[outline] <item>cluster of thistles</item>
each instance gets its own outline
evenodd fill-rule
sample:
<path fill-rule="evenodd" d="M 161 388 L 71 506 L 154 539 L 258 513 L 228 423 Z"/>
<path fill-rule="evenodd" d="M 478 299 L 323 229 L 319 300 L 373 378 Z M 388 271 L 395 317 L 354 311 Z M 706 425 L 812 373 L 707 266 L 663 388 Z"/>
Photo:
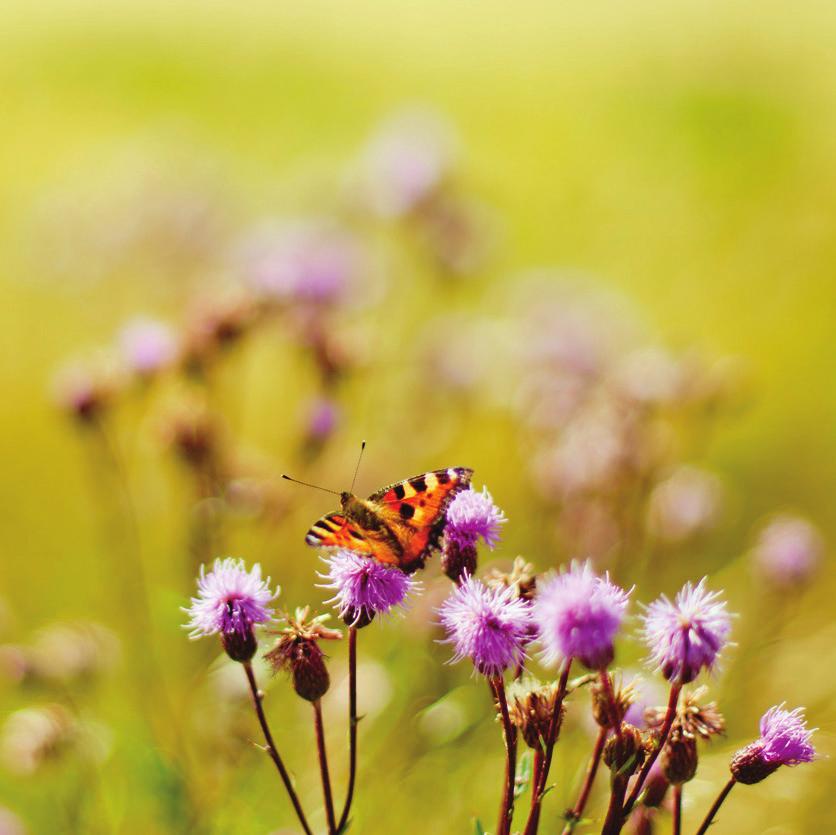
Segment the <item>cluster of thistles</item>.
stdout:
<path fill-rule="evenodd" d="M 647 645 L 649 665 L 668 683 L 668 704 L 637 711 L 635 689 L 612 672 L 617 637 L 624 628 L 634 590 L 621 588 L 606 574 L 597 574 L 589 562 L 578 562 L 538 577 L 528 563 L 518 557 L 509 573 L 495 572 L 476 578 L 478 543 L 497 546 L 505 517 L 486 490 L 459 493 L 448 507 L 441 562 L 455 587 L 437 613 L 456 662 L 467 658 L 488 681 L 503 729 L 506 752 L 505 786 L 497 834 L 510 835 L 521 784 L 516 767 L 518 735 L 534 751 L 534 765 L 527 783 L 532 797 L 523 833 L 537 833 L 543 799 L 549 788 L 549 771 L 565 713 L 586 686 L 599 732 L 576 803 L 565 815 L 563 833 L 571 833 L 582 819 L 597 819 L 604 835 L 619 833 L 632 818 L 638 831 L 650 832 L 667 793 L 672 789 L 675 831 L 680 831 L 682 786 L 696 775 L 699 745 L 725 730 L 725 722 L 715 703 L 704 700 L 705 688 L 684 689 L 703 673 L 712 673 L 729 641 L 732 618 L 720 593 L 709 589 L 705 580 L 687 584 L 671 599 L 663 596 L 643 608 L 637 637 Z M 254 627 L 271 621 L 270 603 L 275 597 L 257 566 L 248 573 L 241 562 L 227 559 L 199 578 L 199 594 L 189 610 L 193 635 L 219 633 L 228 656 L 247 665 L 257 649 Z M 349 551 L 339 551 L 329 559 L 323 577 L 334 594 L 332 600 L 356 641 L 356 630 L 405 602 L 416 583 L 406 574 Z M 768 710 L 761 721 L 760 737 L 732 757 L 729 781 L 697 831 L 705 832 L 734 784 L 759 782 L 781 767 L 813 761 L 815 754 L 801 709 L 788 711 L 779 705 Z M 276 668 L 290 671 L 297 693 L 317 704 L 329 684 L 320 639 L 341 637 L 303 610 L 296 613 L 266 656 Z M 596 815 L 586 810 L 600 763 L 610 770 L 610 800 L 606 812 Z M 543 669 L 555 671 L 555 681 L 540 683 L 527 668 L 536 661 Z M 514 678 L 506 691 L 506 675 Z"/>

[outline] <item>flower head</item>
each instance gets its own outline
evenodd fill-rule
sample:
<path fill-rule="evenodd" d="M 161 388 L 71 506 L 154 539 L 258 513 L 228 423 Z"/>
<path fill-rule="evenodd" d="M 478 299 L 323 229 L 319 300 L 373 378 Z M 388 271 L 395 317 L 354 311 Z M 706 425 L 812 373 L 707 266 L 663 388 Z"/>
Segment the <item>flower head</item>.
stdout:
<path fill-rule="evenodd" d="M 687 683 L 694 680 L 702 669 L 711 670 L 725 645 L 731 628 L 731 617 L 719 592 L 709 592 L 705 587 L 706 577 L 695 586 L 688 581 L 672 602 L 664 595 L 649 605 L 643 617 L 643 637 L 651 652 L 651 660 L 669 681 Z"/>
<path fill-rule="evenodd" d="M 514 588 L 490 589 L 477 579 L 466 577 L 439 609 L 440 619 L 448 635 L 447 641 L 455 647 L 454 662 L 469 656 L 478 671 L 487 676 L 499 675 L 505 669 L 522 661 L 525 655 L 524 647 L 530 636 L 531 613 L 529 603 L 519 598 Z"/>
<path fill-rule="evenodd" d="M 544 651 L 544 661 L 552 665 L 563 659 L 576 658 L 591 669 L 600 669 L 611 663 L 614 653 L 614 638 L 625 616 L 631 592 L 625 591 L 610 581 L 608 576 L 600 577 L 594 573 L 589 562 L 572 564 L 569 571 L 554 575 L 539 584 L 534 603 L 534 619 Z"/>
<path fill-rule="evenodd" d="M 503 512 L 495 505 L 486 487 L 480 493 L 471 489 L 462 491 L 457 494 L 447 509 L 445 532 L 446 538 L 461 547 L 475 546 L 480 538 L 492 549 L 499 543 L 501 527 L 507 520 Z"/>
<path fill-rule="evenodd" d="M 747 784 L 758 783 L 782 765 L 793 766 L 814 760 L 816 753 L 810 740 L 815 729 L 808 729 L 801 707 L 790 711 L 785 710 L 782 704 L 770 708 L 762 717 L 760 723 L 760 738 L 736 754 L 732 760 L 731 771 L 737 781 Z"/>
<path fill-rule="evenodd" d="M 124 327 L 119 336 L 119 343 L 122 354 L 128 366 L 140 376 L 147 377 L 168 366 L 174 361 L 177 350 L 176 341 L 170 328 L 158 320 L 146 318 L 134 318 Z"/>
<path fill-rule="evenodd" d="M 261 567 L 256 563 L 248 573 L 243 560 L 231 558 L 215 559 L 212 569 L 208 574 L 202 565 L 198 582 L 198 596 L 191 599 L 191 606 L 185 610 L 190 616 L 190 622 L 185 626 L 191 630 L 190 637 L 195 638 L 205 635 L 220 634 L 228 654 L 236 660 L 243 661 L 249 660 L 255 652 L 256 644 L 253 628 L 255 624 L 268 622 L 272 616 L 272 611 L 267 605 L 279 595 L 279 588 L 272 594 L 269 587 L 269 579 L 263 580 L 261 576 Z"/>
<path fill-rule="evenodd" d="M 752 553 L 755 564 L 767 581 L 778 587 L 784 588 L 803 585 L 813 574 L 821 561 L 824 548 L 821 534 L 812 523 L 801 517 L 781 515 L 769 522 L 760 532 Z"/>
<path fill-rule="evenodd" d="M 519 729 L 527 745 L 536 751 L 541 750 L 548 739 L 558 686 L 556 682 L 544 684 L 533 678 L 528 677 L 514 681 L 507 690 L 509 713 L 512 723 Z M 561 704 L 559 715 L 551 742 L 555 742 L 559 733 L 566 710 L 565 705 Z"/>
<path fill-rule="evenodd" d="M 324 587 L 336 591 L 331 602 L 335 603 L 342 618 L 348 623 L 355 626 L 369 622 L 378 614 L 385 614 L 395 607 L 402 604 L 416 583 L 411 578 L 397 568 L 386 566 L 379 562 L 346 549 L 340 549 L 327 560 L 328 572 L 319 576 L 330 581 Z"/>

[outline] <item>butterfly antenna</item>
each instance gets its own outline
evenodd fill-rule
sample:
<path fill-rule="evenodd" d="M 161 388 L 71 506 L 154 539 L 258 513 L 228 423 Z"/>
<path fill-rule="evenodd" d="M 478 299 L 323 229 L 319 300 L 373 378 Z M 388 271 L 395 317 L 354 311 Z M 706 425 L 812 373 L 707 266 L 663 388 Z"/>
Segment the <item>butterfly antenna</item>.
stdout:
<path fill-rule="evenodd" d="M 353 493 L 356 480 L 359 470 L 363 455 L 366 445 L 366 441 L 363 439 L 360 452 L 356 466 L 351 486 L 350 492 Z"/>
<path fill-rule="evenodd" d="M 339 496 L 340 493 L 323 487 L 299 480 L 292 477 L 286 474 L 282 474 L 282 478 L 291 482 L 332 494 Z"/>

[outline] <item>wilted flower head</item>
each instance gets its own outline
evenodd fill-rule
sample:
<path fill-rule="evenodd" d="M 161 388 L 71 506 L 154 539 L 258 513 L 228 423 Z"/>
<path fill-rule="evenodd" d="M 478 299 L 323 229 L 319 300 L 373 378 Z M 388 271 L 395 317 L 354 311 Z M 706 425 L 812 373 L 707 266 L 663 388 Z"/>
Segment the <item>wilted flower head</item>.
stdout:
<path fill-rule="evenodd" d="M 122 355 L 129 368 L 142 377 L 148 377 L 170 365 L 174 361 L 177 351 L 177 343 L 171 328 L 162 322 L 154 319 L 139 317 L 128 322 L 119 335 L 119 343 Z"/>
<path fill-rule="evenodd" d="M 53 386 L 55 400 L 59 406 L 80 422 L 89 424 L 101 416 L 112 403 L 119 390 L 121 382 L 111 358 L 103 355 L 98 355 L 89 361 L 75 361 L 66 364 L 58 371 Z"/>
<path fill-rule="evenodd" d="M 572 564 L 569 570 L 550 577 L 540 583 L 534 602 L 534 619 L 544 651 L 544 662 L 554 664 L 564 659 L 575 658 L 591 669 L 602 669 L 612 661 L 614 653 L 614 638 L 626 613 L 630 594 L 611 582 L 608 576 L 600 577 L 595 575 L 589 562 Z"/>
<path fill-rule="evenodd" d="M 536 590 L 537 577 L 533 565 L 520 556 L 514 559 L 511 569 L 508 573 L 495 568 L 488 572 L 484 580 L 485 584 L 491 588 L 504 588 L 511 587 L 515 589 L 518 597 L 528 600 L 532 600 Z"/>
<path fill-rule="evenodd" d="M 706 702 L 704 700 L 708 688 L 700 687 L 681 696 L 678 703 L 676 714 L 672 727 L 672 731 L 676 730 L 684 736 L 709 740 L 712 736 L 725 734 L 725 719 L 714 701 Z M 648 707 L 645 713 L 645 720 L 648 727 L 652 729 L 662 728 L 667 712 L 667 706 Z"/>
<path fill-rule="evenodd" d="M 78 737 L 77 724 L 67 710 L 59 704 L 52 704 L 39 707 L 30 707 L 15 711 L 7 717 L 0 735 L 0 758 L 9 770 L 22 775 L 32 774 L 47 762 L 55 760 L 72 748 Z"/>
<path fill-rule="evenodd" d="M 446 517 L 445 536 L 461 547 L 475 546 L 481 538 L 492 549 L 499 543 L 501 527 L 507 520 L 503 512 L 495 505 L 487 488 L 483 487 L 481 493 L 470 489 L 459 492 L 454 498 L 447 509 Z"/>
<path fill-rule="evenodd" d="M 440 620 L 447 633 L 447 642 L 453 644 L 455 650 L 454 661 L 469 657 L 477 670 L 487 676 L 497 676 L 508 667 L 520 664 L 525 655 L 524 647 L 530 636 L 531 615 L 529 604 L 518 597 L 512 588 L 491 589 L 478 580 L 466 576 L 440 608 Z"/>
<path fill-rule="evenodd" d="M 594 719 L 600 727 L 615 728 L 621 724 L 635 699 L 635 693 L 632 681 L 626 684 L 605 672 L 611 682 L 606 688 L 600 678 L 596 679 L 591 686 L 592 711 Z M 612 692 L 613 698 L 609 698 Z"/>
<path fill-rule="evenodd" d="M 47 681 L 58 681 L 66 683 L 74 679 L 90 679 L 112 667 L 119 653 L 119 641 L 115 634 L 102 625 L 92 622 L 53 623 L 40 631 L 28 653 L 28 660 L 31 665 L 30 673 L 36 678 Z"/>
<path fill-rule="evenodd" d="M 824 548 L 821 534 L 812 523 L 801 517 L 786 515 L 780 515 L 769 522 L 760 532 L 752 552 L 752 556 L 758 569 L 768 581 L 779 587 L 798 586 L 806 582 L 813 574 L 822 558 Z"/>
<path fill-rule="evenodd" d="M 727 641 L 731 626 L 731 617 L 719 592 L 709 592 L 705 587 L 706 577 L 695 586 L 687 582 L 672 602 L 664 595 L 646 607 L 643 617 L 643 638 L 651 652 L 650 659 L 668 680 L 686 683 L 694 680 L 702 669 L 711 670 Z"/>
<path fill-rule="evenodd" d="M 190 622 L 185 626 L 191 630 L 190 637 L 195 638 L 205 635 L 220 634 L 227 652 L 236 661 L 249 661 L 254 654 L 257 645 L 253 629 L 254 625 L 271 621 L 273 611 L 267 605 L 279 595 L 279 589 L 272 593 L 269 587 L 269 579 L 263 580 L 261 576 L 261 567 L 256 563 L 248 573 L 243 560 L 231 558 L 215 559 L 211 572 L 206 573 L 202 565 L 198 582 L 198 596 L 192 599 L 190 608 L 184 609 L 190 616 Z"/>
<path fill-rule="evenodd" d="M 762 717 L 760 723 L 760 738 L 736 754 L 732 760 L 731 771 L 737 781 L 746 784 L 758 783 L 782 765 L 792 766 L 815 760 L 816 752 L 810 740 L 815 729 L 808 729 L 801 707 L 789 712 L 781 704 L 770 708 Z"/>
<path fill-rule="evenodd" d="M 326 560 L 328 571 L 320 577 L 331 581 L 323 586 L 334 590 L 336 595 L 329 601 L 335 603 L 341 617 L 350 625 L 364 625 L 372 620 L 375 615 L 388 613 L 394 607 L 402 604 L 416 583 L 398 568 L 386 566 L 372 558 L 365 557 L 346 549 L 340 549 Z"/>
<path fill-rule="evenodd" d="M 557 692 L 557 682 L 543 684 L 531 676 L 512 682 L 507 691 L 510 718 L 512 722 L 520 731 L 527 745 L 534 750 L 541 750 L 546 743 L 551 725 L 554 704 Z M 566 708 L 561 704 L 560 715 L 556 724 L 553 742 L 557 740 Z"/>
<path fill-rule="evenodd" d="M 296 610 L 295 616 L 287 618 L 288 626 L 282 630 L 274 648 L 264 655 L 276 671 L 285 670 L 291 672 L 295 691 L 303 698 L 309 701 L 316 701 L 326 693 L 330 684 L 330 678 L 324 662 L 324 655 L 319 645 L 319 640 L 336 640 L 342 637 L 339 631 L 325 627 L 324 622 L 331 616 L 327 614 L 309 618 L 309 607 Z"/>

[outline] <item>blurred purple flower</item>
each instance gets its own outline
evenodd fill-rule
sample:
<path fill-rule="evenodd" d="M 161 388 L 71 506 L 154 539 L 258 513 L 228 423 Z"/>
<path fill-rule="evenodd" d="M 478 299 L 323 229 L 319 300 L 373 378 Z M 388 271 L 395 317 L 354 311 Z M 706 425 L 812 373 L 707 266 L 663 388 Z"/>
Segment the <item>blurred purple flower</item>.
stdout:
<path fill-rule="evenodd" d="M 576 658 L 591 669 L 602 669 L 612 661 L 614 653 L 614 638 L 625 616 L 631 591 L 625 591 L 610 581 L 608 575 L 598 577 L 588 562 L 572 564 L 569 570 L 550 577 L 538 585 L 538 590 L 534 602 L 534 619 L 543 649 L 544 663 L 555 664 L 564 659 Z"/>
<path fill-rule="evenodd" d="M 507 521 L 503 511 L 495 505 L 487 488 L 483 487 L 481 493 L 470 489 L 458 493 L 447 508 L 445 532 L 446 537 L 460 547 L 475 546 L 480 538 L 492 549 L 500 540 L 501 525 Z"/>
<path fill-rule="evenodd" d="M 318 305 L 336 304 L 347 296 L 360 268 L 360 255 L 358 245 L 353 236 L 335 224 L 318 220 L 301 220 L 279 227 L 266 227 L 256 231 L 244 247 L 244 259 L 248 280 L 253 289 L 270 299 L 281 302 L 297 302 Z"/>
<path fill-rule="evenodd" d="M 812 576 L 822 558 L 824 549 L 822 537 L 816 527 L 805 518 L 789 515 L 781 515 L 776 517 L 761 530 L 752 552 L 752 556 L 756 565 L 766 579 L 775 585 L 781 587 L 802 585 Z"/>
<path fill-rule="evenodd" d="M 320 397 L 310 402 L 308 406 L 307 423 L 307 433 L 310 438 L 320 441 L 329 437 L 335 430 L 338 424 L 340 416 L 340 409 L 334 400 L 324 397 Z"/>
<path fill-rule="evenodd" d="M 721 487 L 719 479 L 713 474 L 693 467 L 683 466 L 674 471 L 669 477 L 655 486 L 649 498 L 648 511 L 648 520 L 651 530 L 664 541 L 671 543 L 679 543 L 709 528 L 716 522 L 720 509 Z"/>
<path fill-rule="evenodd" d="M 731 617 L 726 608 L 726 602 L 719 599 L 721 593 L 707 591 L 705 584 L 707 578 L 703 578 L 697 586 L 686 583 L 672 602 L 664 595 L 645 608 L 642 636 L 651 652 L 650 659 L 668 680 L 683 683 L 692 682 L 703 668 L 711 670 L 727 641 L 731 626 Z"/>
<path fill-rule="evenodd" d="M 322 587 L 335 590 L 335 596 L 328 602 L 334 602 L 343 618 L 371 620 L 375 615 L 387 613 L 396 606 L 403 604 L 408 594 L 416 584 L 414 580 L 397 568 L 386 566 L 372 558 L 362 556 L 346 549 L 340 549 L 326 560 L 328 572 L 319 576 L 330 581 Z"/>
<path fill-rule="evenodd" d="M 174 361 L 177 351 L 176 341 L 172 330 L 164 323 L 154 319 L 139 317 L 128 322 L 119 335 L 119 343 L 122 354 L 129 368 L 141 376 L 149 376 L 168 366 Z"/>
<path fill-rule="evenodd" d="M 519 664 L 525 656 L 524 647 L 530 637 L 531 613 L 530 604 L 517 596 L 516 589 L 510 587 L 502 589 L 488 587 L 475 578 L 465 577 L 439 609 L 440 620 L 447 633 L 447 643 L 453 644 L 455 651 L 453 662 L 469 657 L 478 671 L 487 676 L 500 675 L 505 668 Z"/>
<path fill-rule="evenodd" d="M 782 765 L 792 766 L 815 760 L 816 752 L 810 740 L 815 729 L 808 729 L 801 707 L 789 712 L 781 704 L 770 708 L 762 717 L 760 723 L 760 738 L 735 754 L 731 764 L 731 771 L 737 781 L 746 784 L 758 783 Z"/>
<path fill-rule="evenodd" d="M 254 624 L 269 622 L 273 612 L 267 605 L 278 596 L 280 589 L 273 593 L 269 589 L 269 578 L 262 581 L 260 564 L 255 564 L 248 573 L 243 560 L 231 558 L 215 559 L 211 572 L 205 574 L 205 567 L 201 566 L 198 582 L 198 596 L 191 599 L 191 606 L 184 610 L 191 616 L 186 628 L 190 629 L 190 638 L 197 638 L 205 635 L 218 634 L 225 638 L 235 636 L 243 641 L 251 638 Z"/>

